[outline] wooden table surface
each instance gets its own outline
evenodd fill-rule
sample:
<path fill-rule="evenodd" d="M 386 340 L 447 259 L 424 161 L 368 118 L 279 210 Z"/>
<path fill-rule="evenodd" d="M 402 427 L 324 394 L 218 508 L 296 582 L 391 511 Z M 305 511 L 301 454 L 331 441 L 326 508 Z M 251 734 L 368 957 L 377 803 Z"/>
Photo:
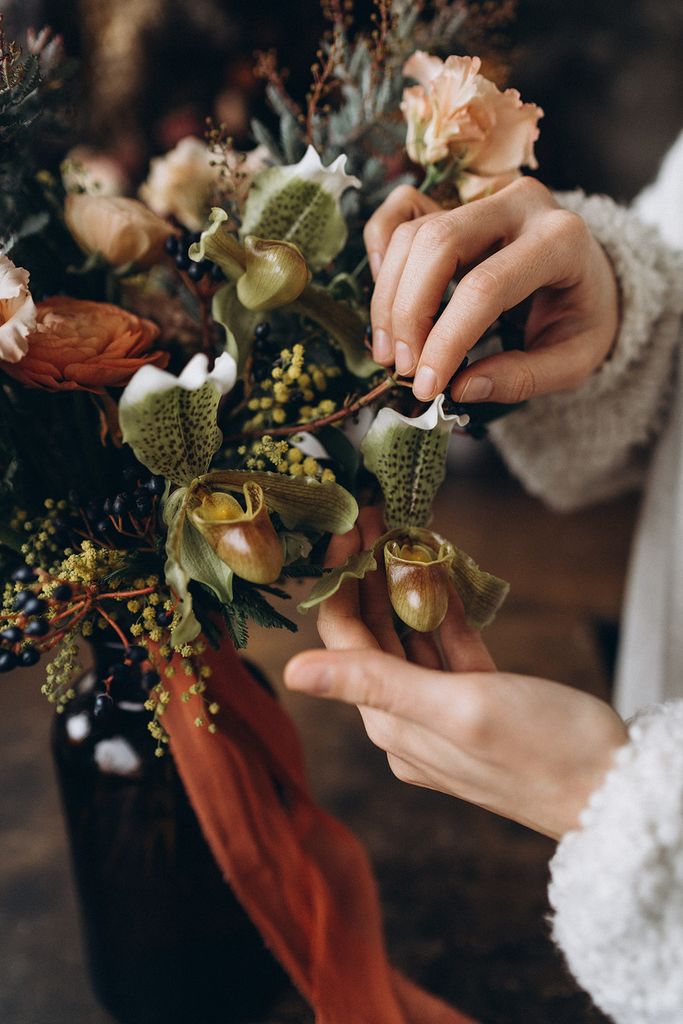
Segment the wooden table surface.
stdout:
<path fill-rule="evenodd" d="M 410 976 L 486 1024 L 596 1024 L 604 1020 L 576 988 L 547 937 L 547 864 L 554 844 L 524 828 L 447 797 L 398 783 L 389 771 L 383 754 L 368 743 L 355 709 L 283 695 L 302 735 L 314 788 L 321 802 L 350 826 L 365 842 L 375 865 L 383 904 L 388 942 L 394 962 Z M 435 525 L 486 567 L 512 581 L 508 607 L 487 635 L 498 664 L 507 669 L 553 678 L 605 696 L 610 676 L 603 638 L 617 619 L 635 502 L 628 499 L 569 516 L 556 516 L 522 493 L 495 461 L 486 462 L 475 476 L 452 474 L 440 497 Z M 39 693 L 40 674 L 27 672 L 2 678 L 0 697 L 0 1018 L 3 1024 L 107 1024 L 110 1020 L 91 996 L 84 968 L 64 834 L 48 749 L 50 714 Z M 299 635 L 255 632 L 251 654 L 278 683 L 284 662 L 297 650 L 317 643 L 313 619 L 304 619 Z M 305 1024 L 311 1016 L 297 997 L 291 995 L 265 1024 Z"/>

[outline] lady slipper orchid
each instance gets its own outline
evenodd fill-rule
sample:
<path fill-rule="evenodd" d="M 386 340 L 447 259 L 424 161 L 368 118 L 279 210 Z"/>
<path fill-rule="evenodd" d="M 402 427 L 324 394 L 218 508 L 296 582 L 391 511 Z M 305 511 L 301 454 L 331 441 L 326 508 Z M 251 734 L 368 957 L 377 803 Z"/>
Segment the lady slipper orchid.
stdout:
<path fill-rule="evenodd" d="M 346 243 L 347 233 L 346 224 L 340 208 L 340 197 L 349 188 L 360 188 L 361 184 L 357 178 L 346 173 L 346 155 L 340 155 L 328 168 L 323 165 L 319 155 L 313 146 L 309 146 L 304 156 L 297 164 L 270 168 L 256 175 L 253 181 L 245 208 L 241 232 L 243 238 L 249 235 L 288 241 L 298 246 L 312 271 L 318 270 L 334 259 Z"/>
<path fill-rule="evenodd" d="M 305 260 L 295 244 L 278 240 L 267 240 L 249 236 L 244 241 L 246 264 L 245 273 L 237 280 L 237 296 L 244 307 L 253 311 L 265 311 L 275 309 L 295 301 L 300 295 L 310 280 L 310 274 Z"/>
<path fill-rule="evenodd" d="M 452 545 L 428 531 L 420 531 L 420 540 L 406 540 L 390 539 L 384 546 L 384 555 L 388 593 L 393 609 L 401 621 L 417 632 L 431 632 L 440 626 L 447 612 L 450 594 L 450 567 L 455 553 Z"/>
<path fill-rule="evenodd" d="M 245 483 L 243 491 L 246 508 L 232 495 L 222 492 L 208 492 L 202 497 L 201 504 L 188 512 L 192 523 L 202 534 L 222 561 L 239 577 L 255 584 L 270 584 L 279 578 L 284 562 L 284 547 L 274 528 L 266 507 L 262 488 L 257 483 Z"/>

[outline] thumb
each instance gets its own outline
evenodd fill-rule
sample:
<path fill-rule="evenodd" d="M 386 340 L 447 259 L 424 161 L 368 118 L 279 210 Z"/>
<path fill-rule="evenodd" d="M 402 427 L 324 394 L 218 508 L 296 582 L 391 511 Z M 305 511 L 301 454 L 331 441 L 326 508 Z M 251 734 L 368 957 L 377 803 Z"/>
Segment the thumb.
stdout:
<path fill-rule="evenodd" d="M 508 351 L 476 361 L 458 377 L 451 390 L 452 400 L 463 403 L 481 401 L 511 404 L 522 402 L 538 395 L 577 388 L 588 377 L 593 368 L 590 357 L 593 346 L 592 337 L 586 333 L 567 340 L 528 351 Z"/>
<path fill-rule="evenodd" d="M 441 673 L 414 666 L 398 657 L 378 651 L 359 650 L 333 651 L 310 650 L 297 655 L 285 666 L 284 681 L 288 689 L 384 711 L 419 722 L 419 710 L 416 706 L 416 694 L 425 677 L 438 677 Z"/>

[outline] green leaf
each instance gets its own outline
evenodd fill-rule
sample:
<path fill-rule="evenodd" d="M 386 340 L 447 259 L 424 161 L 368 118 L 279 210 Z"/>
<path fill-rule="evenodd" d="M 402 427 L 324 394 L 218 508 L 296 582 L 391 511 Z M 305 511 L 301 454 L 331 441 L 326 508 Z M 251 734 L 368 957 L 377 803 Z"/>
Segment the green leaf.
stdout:
<path fill-rule="evenodd" d="M 265 319 L 263 313 L 246 309 L 238 299 L 235 282 L 228 282 L 217 291 L 212 302 L 212 318 L 226 330 L 226 344 L 225 349 L 236 362 L 238 375 L 242 373 L 253 342 L 254 332 L 257 325 Z"/>
<path fill-rule="evenodd" d="M 326 289 L 310 283 L 291 308 L 314 322 L 324 329 L 340 348 L 348 370 L 356 376 L 366 378 L 382 371 L 383 367 L 374 362 L 364 344 L 365 332 L 365 322 L 359 313 L 347 302 L 336 300 Z"/>
<path fill-rule="evenodd" d="M 385 406 L 378 414 L 361 445 L 365 466 L 379 481 L 385 501 L 385 519 L 388 527 L 424 526 L 429 522 L 434 498 L 445 477 L 446 455 L 452 426 L 462 422 L 458 415 L 443 413 L 444 396 L 440 395 L 420 417 L 410 419 Z"/>
<path fill-rule="evenodd" d="M 360 454 L 343 431 L 338 427 L 330 425 L 321 428 L 316 431 L 315 435 L 335 464 L 335 474 L 348 489 L 353 490 L 355 486 L 358 470 L 360 466 Z"/>
<path fill-rule="evenodd" d="M 231 355 L 225 353 L 217 359 L 213 370 L 209 373 L 207 356 L 200 354 L 194 356 L 178 377 L 148 364 L 136 373 L 124 391 L 119 406 L 120 421 L 124 439 L 132 448 L 139 461 L 155 474 L 161 474 L 177 485 L 185 486 L 207 470 L 222 441 L 222 435 L 217 424 L 217 412 L 220 398 L 233 387 L 236 377 L 236 363 Z"/>
<path fill-rule="evenodd" d="M 358 514 L 358 506 L 353 496 L 339 484 L 320 482 L 312 478 L 288 477 L 277 473 L 235 470 L 231 471 L 214 471 L 198 478 L 196 486 L 203 485 L 214 490 L 241 491 L 245 483 L 254 482 L 262 488 L 268 510 L 277 513 L 286 530 L 309 529 L 317 532 L 341 534 L 348 532 L 355 524 Z"/>
<path fill-rule="evenodd" d="M 298 605 L 298 612 L 304 613 L 311 608 L 316 606 L 336 594 L 342 585 L 349 579 L 363 580 L 366 574 L 377 569 L 377 562 L 375 556 L 375 550 L 368 550 L 349 557 L 343 565 L 333 569 L 322 577 L 313 587 L 308 597 Z"/>

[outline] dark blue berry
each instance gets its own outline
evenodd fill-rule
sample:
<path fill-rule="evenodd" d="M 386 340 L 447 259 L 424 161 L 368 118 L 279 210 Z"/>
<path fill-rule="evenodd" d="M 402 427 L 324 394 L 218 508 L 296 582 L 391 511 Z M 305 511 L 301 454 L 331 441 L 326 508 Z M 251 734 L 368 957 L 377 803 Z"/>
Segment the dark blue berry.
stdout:
<path fill-rule="evenodd" d="M 157 611 L 155 616 L 156 622 L 159 626 L 166 627 L 170 625 L 174 616 L 172 611 L 160 607 Z"/>
<path fill-rule="evenodd" d="M 221 282 L 227 279 L 226 278 L 225 275 L 221 268 L 218 264 L 213 264 L 211 268 L 210 274 L 211 278 L 214 282 Z"/>
<path fill-rule="evenodd" d="M 0 653 L 0 673 L 4 673 L 12 670 L 17 666 L 18 662 L 17 656 L 12 651 L 6 650 L 2 650 Z"/>
<path fill-rule="evenodd" d="M 34 581 L 38 578 L 38 574 L 35 569 L 27 565 L 22 565 L 15 570 L 11 575 L 11 579 L 16 582 L 29 583 Z"/>
<path fill-rule="evenodd" d="M 111 524 L 109 520 L 99 520 L 95 525 L 95 530 L 99 535 L 104 535 L 111 529 Z"/>
<path fill-rule="evenodd" d="M 200 242 L 201 238 L 201 232 L 192 232 L 187 235 L 187 241 L 188 247 L 192 244 L 196 244 Z"/>
<path fill-rule="evenodd" d="M 145 648 L 140 645 L 131 645 L 125 648 L 125 657 L 133 663 L 139 663 L 147 659 L 148 654 Z"/>
<path fill-rule="evenodd" d="M 43 614 L 47 608 L 47 603 L 46 601 L 31 594 L 23 607 L 24 614 L 32 616 Z"/>
<path fill-rule="evenodd" d="M 187 271 L 188 276 L 192 281 L 197 282 L 201 281 L 207 275 L 208 267 L 206 261 L 199 262 L 193 262 Z"/>
<path fill-rule="evenodd" d="M 149 693 L 160 681 L 160 676 L 156 671 L 149 669 L 142 673 L 140 681 L 141 687 L 145 693 Z"/>
<path fill-rule="evenodd" d="M 49 631 L 50 627 L 46 619 L 42 618 L 36 618 L 27 624 L 25 631 L 25 636 L 38 637 L 45 636 Z"/>
<path fill-rule="evenodd" d="M 113 709 L 113 701 L 107 692 L 97 694 L 95 698 L 93 712 L 96 718 L 104 718 L 108 716 Z"/>
<path fill-rule="evenodd" d="M 256 325 L 254 332 L 254 337 L 260 340 L 265 340 L 269 336 L 270 332 L 270 325 L 267 321 L 263 321 Z"/>
<path fill-rule="evenodd" d="M 148 515 L 152 509 L 152 504 L 150 495 L 144 497 L 136 498 L 135 502 L 136 510 L 140 515 Z"/>
<path fill-rule="evenodd" d="M 23 632 L 18 626 L 11 626 L 0 632 L 0 638 L 9 643 L 14 644 L 19 642 L 23 637 Z"/>
<path fill-rule="evenodd" d="M 70 585 L 66 583 L 61 583 L 56 586 L 52 592 L 52 597 L 59 602 L 64 602 L 68 600 L 72 597 L 72 589 Z"/>
<path fill-rule="evenodd" d="M 166 486 L 166 481 L 164 477 L 157 475 L 158 476 L 153 476 L 147 481 L 146 486 L 149 492 L 153 495 L 159 496 L 163 494 Z"/>
<path fill-rule="evenodd" d="M 118 517 L 123 516 L 130 506 L 130 496 L 123 492 L 116 496 L 112 504 L 113 514 Z"/>
<path fill-rule="evenodd" d="M 107 671 L 107 676 L 111 678 L 112 681 L 117 682 L 123 682 L 129 679 L 131 672 L 130 667 L 121 662 L 110 666 Z"/>
<path fill-rule="evenodd" d="M 175 256 L 178 252 L 179 246 L 179 240 L 176 234 L 172 234 L 166 239 L 164 247 L 167 254 L 171 256 Z"/>
<path fill-rule="evenodd" d="M 185 252 L 179 252 L 175 258 L 175 262 L 177 266 L 180 270 L 187 271 L 193 263 Z"/>
<path fill-rule="evenodd" d="M 30 667 L 38 663 L 41 656 L 39 650 L 30 644 L 22 649 L 19 655 L 19 662 L 22 667 Z"/>
<path fill-rule="evenodd" d="M 107 516 L 112 514 L 113 510 L 113 498 L 107 497 L 103 504 L 103 511 Z"/>
<path fill-rule="evenodd" d="M 12 606 L 12 610 L 17 612 L 22 611 L 34 595 L 28 590 L 22 590 L 15 596 Z"/>

